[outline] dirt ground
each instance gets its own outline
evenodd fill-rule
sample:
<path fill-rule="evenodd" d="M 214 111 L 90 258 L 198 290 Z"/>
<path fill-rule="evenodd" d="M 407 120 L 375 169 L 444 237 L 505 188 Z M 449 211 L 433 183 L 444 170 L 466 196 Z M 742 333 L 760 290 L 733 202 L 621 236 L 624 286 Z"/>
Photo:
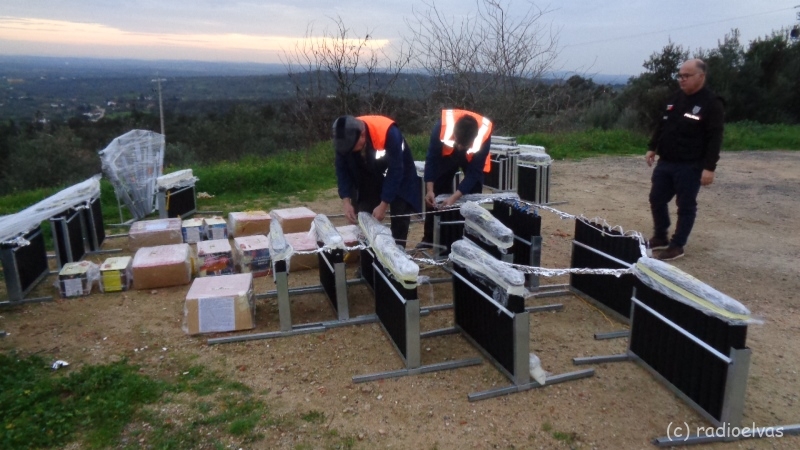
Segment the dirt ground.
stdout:
<path fill-rule="evenodd" d="M 358 436 L 356 448 L 443 449 L 470 448 L 651 448 L 653 438 L 667 435 L 669 425 L 710 425 L 643 369 L 630 362 L 598 364 L 593 377 L 471 403 L 466 395 L 511 384 L 489 361 L 470 367 L 354 385 L 352 376 L 402 369 L 403 364 L 378 324 L 342 327 L 315 334 L 208 346 L 208 336 L 189 337 L 181 330 L 184 298 L 189 286 L 180 287 L 112 294 L 93 293 L 90 297 L 0 309 L 0 329 L 10 334 L 0 340 L 0 350 L 51 355 L 75 366 L 112 362 L 124 356 L 153 374 L 173 361 L 190 359 L 253 387 L 276 412 L 320 411 L 339 432 Z M 742 425 L 770 426 L 800 424 L 800 345 L 800 321 L 797 317 L 800 295 L 800 152 L 724 152 L 713 186 L 701 189 L 698 218 L 684 257 L 673 264 L 746 305 L 765 324 L 749 326 L 747 344 L 753 350 Z M 609 223 L 650 236 L 650 219 L 647 198 L 650 171 L 641 156 L 552 162 L 550 199 L 558 209 L 572 214 L 603 218 Z M 565 296 L 535 300 L 531 304 L 563 303 L 563 311 L 531 314 L 530 345 L 548 372 L 558 374 L 579 369 L 572 365 L 572 357 L 622 353 L 627 345 L 624 339 L 596 341 L 593 333 L 621 330 L 625 327 L 575 295 Z M 568 268 L 574 223 L 543 211 L 543 267 Z M 462 336 L 453 335 L 422 339 L 423 365 L 481 355 Z M 323 293 L 292 296 L 294 324 L 334 319 L 333 311 Z M 707 448 L 800 448 L 798 436 L 708 445 Z M 276 300 L 258 300 L 255 333 L 279 329 Z M 419 291 L 422 306 L 451 302 L 450 284 L 422 285 Z M 351 315 L 372 313 L 370 292 L 358 284 L 349 289 Z M 267 435 L 255 448 L 293 448 L 302 437 L 289 433 Z M 452 326 L 452 310 L 440 310 L 422 318 L 422 331 Z M 332 190 L 306 206 L 319 213 L 338 214 L 339 201 Z M 317 271 L 294 271 L 289 276 L 290 287 L 318 284 Z M 255 292 L 262 293 L 275 288 L 271 278 L 256 278 Z M 57 294 L 50 277 L 31 296 Z M 128 249 L 124 238 L 108 239 L 103 247 Z M 445 276 L 439 268 L 423 267 L 420 273 L 434 277 Z M 413 224 L 411 240 L 421 237 L 421 223 Z M 565 277 L 542 280 L 547 284 L 569 283 Z M 348 278 L 354 278 L 355 266 L 348 268 Z M 100 262 L 107 255 L 91 257 Z"/>

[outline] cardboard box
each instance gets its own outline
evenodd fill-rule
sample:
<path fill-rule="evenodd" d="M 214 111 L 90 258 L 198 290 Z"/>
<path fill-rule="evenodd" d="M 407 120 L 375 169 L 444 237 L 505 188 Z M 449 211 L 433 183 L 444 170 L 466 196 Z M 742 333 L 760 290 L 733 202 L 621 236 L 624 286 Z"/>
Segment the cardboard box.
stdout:
<path fill-rule="evenodd" d="M 307 232 L 295 233 L 285 234 L 285 238 L 288 244 L 292 246 L 295 252 L 310 251 L 317 251 L 316 237 Z M 291 256 L 289 263 L 289 271 L 297 271 L 313 269 L 320 267 L 317 253 L 303 255 L 295 253 Z"/>
<path fill-rule="evenodd" d="M 342 237 L 346 247 L 354 247 L 359 245 L 359 239 L 360 229 L 358 225 L 344 225 L 346 226 L 335 227 Z M 343 260 L 347 263 L 355 263 L 359 261 L 360 255 L 360 250 L 354 250 L 346 253 Z"/>
<path fill-rule="evenodd" d="M 133 283 L 134 289 L 148 289 L 190 284 L 192 278 L 193 269 L 192 258 L 193 252 L 188 244 L 177 244 L 142 248 L 137 251 L 132 262 Z"/>
<path fill-rule="evenodd" d="M 263 235 L 254 235 L 234 238 L 233 253 L 234 264 L 236 272 L 241 273 L 252 273 L 252 277 L 259 277 L 268 275 L 271 271 L 271 262 L 269 246 L 269 238 Z"/>
<path fill-rule="evenodd" d="M 132 275 L 132 257 L 127 256 L 121 257 L 111 257 L 106 259 L 100 267 L 100 277 L 103 287 L 103 292 L 113 292 L 126 291 L 130 289 L 133 280 Z"/>
<path fill-rule="evenodd" d="M 58 286 L 61 297 L 66 298 L 72 297 L 87 296 L 91 294 L 92 285 L 99 275 L 97 265 L 88 261 L 81 261 L 79 262 L 71 262 L 64 264 L 59 272 L 58 279 Z"/>
<path fill-rule="evenodd" d="M 255 307 L 252 274 L 242 274 L 224 275 L 216 277 L 199 278 L 194 281 L 186 296 L 184 314 L 183 331 L 191 335 L 205 333 L 222 332 L 251 329 L 255 327 Z"/>
<path fill-rule="evenodd" d="M 183 243 L 183 237 L 181 229 L 181 219 L 177 218 L 170 218 L 166 219 L 145 220 L 134 222 L 131 226 L 129 233 L 129 243 L 131 251 L 135 251 L 141 248 Z"/>
<path fill-rule="evenodd" d="M 228 239 L 227 221 L 220 217 L 203 218 L 204 230 L 204 238 L 207 240 Z"/>
<path fill-rule="evenodd" d="M 212 275 L 225 275 L 234 273 L 234 266 L 230 242 L 226 239 L 220 239 L 218 240 L 210 240 L 197 243 L 197 275 L 201 277 Z"/>
<path fill-rule="evenodd" d="M 304 232 L 310 231 L 313 220 L 316 214 L 307 207 L 295 207 L 297 208 L 277 209 L 271 211 L 271 215 L 279 222 L 283 230 L 284 234 Z"/>
<path fill-rule="evenodd" d="M 194 218 L 182 220 L 182 235 L 184 243 L 196 243 L 205 239 L 204 226 L 204 219 Z"/>
<path fill-rule="evenodd" d="M 228 232 L 231 237 L 237 237 L 261 234 L 264 235 L 269 235 L 271 216 L 264 211 L 255 211 L 233 212 L 229 213 L 228 224 Z"/>

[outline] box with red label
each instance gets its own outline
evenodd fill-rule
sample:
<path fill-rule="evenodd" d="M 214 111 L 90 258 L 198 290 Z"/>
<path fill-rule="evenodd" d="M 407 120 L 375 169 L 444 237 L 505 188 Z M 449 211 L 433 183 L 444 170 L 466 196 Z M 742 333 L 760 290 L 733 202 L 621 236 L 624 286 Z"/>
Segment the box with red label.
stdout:
<path fill-rule="evenodd" d="M 271 261 L 269 247 L 269 238 L 263 235 L 254 235 L 234 238 L 233 253 L 234 265 L 237 273 L 252 273 L 253 277 L 260 277 L 269 274 L 271 269 Z"/>
<path fill-rule="evenodd" d="M 225 275 L 234 273 L 234 266 L 231 245 L 227 239 L 203 241 L 197 243 L 197 275 L 200 277 L 212 275 Z"/>

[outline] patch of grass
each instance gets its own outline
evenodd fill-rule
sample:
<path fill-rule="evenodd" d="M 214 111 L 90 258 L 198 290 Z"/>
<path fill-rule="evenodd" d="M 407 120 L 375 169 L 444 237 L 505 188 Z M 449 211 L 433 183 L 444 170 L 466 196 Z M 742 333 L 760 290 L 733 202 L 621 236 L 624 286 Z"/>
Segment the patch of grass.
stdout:
<path fill-rule="evenodd" d="M 753 122 L 739 122 L 726 124 L 723 142 L 723 148 L 728 151 L 749 150 L 800 150 L 800 125 L 776 124 L 761 124 Z"/>
<path fill-rule="evenodd" d="M 550 432 L 552 429 L 552 425 L 548 422 L 544 422 L 541 427 L 544 432 Z"/>
<path fill-rule="evenodd" d="M 565 442 L 565 443 L 570 444 L 574 443 L 577 437 L 576 433 L 572 432 L 567 432 L 553 431 L 552 435 L 554 439 Z"/>
<path fill-rule="evenodd" d="M 325 422 L 325 414 L 322 412 L 313 410 L 301 415 L 301 419 L 306 422 L 320 424 Z"/>
<path fill-rule="evenodd" d="M 164 390 L 165 385 L 140 374 L 137 367 L 127 364 L 126 360 L 107 365 L 83 367 L 80 371 L 65 374 L 51 370 L 47 362 L 36 355 L 22 358 L 13 353 L 8 355 L 0 354 L 0 436 L 0 448 L 7 449 L 48 448 L 62 445 L 81 435 L 86 446 L 96 448 L 109 446 L 119 434 L 140 406 L 157 401 Z"/>

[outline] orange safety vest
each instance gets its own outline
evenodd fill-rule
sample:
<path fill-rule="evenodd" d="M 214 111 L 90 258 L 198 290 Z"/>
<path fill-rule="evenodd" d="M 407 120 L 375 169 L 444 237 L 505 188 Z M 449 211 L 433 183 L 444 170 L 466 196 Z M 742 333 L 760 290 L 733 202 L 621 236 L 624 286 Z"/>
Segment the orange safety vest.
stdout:
<path fill-rule="evenodd" d="M 466 157 L 468 162 L 471 162 L 473 155 L 479 151 L 481 147 L 491 136 L 493 125 L 489 119 L 478 114 L 466 110 L 450 109 L 448 110 L 442 110 L 440 139 L 443 144 L 443 148 L 442 152 L 443 156 L 448 156 L 452 154 L 454 150 L 454 131 L 455 123 L 461 118 L 466 115 L 472 116 L 478 122 L 479 126 L 478 133 L 471 147 L 467 151 Z M 491 158 L 487 155 L 483 170 L 484 173 L 489 173 L 491 169 Z"/>
<path fill-rule="evenodd" d="M 356 118 L 364 122 L 369 131 L 369 134 L 371 141 L 376 153 L 376 159 L 381 159 L 386 153 L 385 147 L 388 130 L 395 122 L 391 119 L 383 116 L 373 115 L 364 115 Z"/>

